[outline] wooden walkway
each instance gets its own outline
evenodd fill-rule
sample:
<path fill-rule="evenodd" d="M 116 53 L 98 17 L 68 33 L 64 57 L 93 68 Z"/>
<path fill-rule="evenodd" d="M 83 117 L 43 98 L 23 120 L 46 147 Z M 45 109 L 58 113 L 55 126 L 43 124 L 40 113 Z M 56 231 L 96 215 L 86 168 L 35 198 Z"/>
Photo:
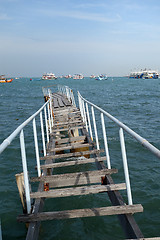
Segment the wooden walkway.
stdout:
<path fill-rule="evenodd" d="M 98 217 L 108 215 L 119 215 L 120 221 L 127 237 L 130 237 L 136 239 L 144 237 L 135 221 L 132 214 L 143 211 L 143 207 L 139 204 L 131 205 L 126 205 L 119 191 L 127 188 L 125 183 L 114 184 L 111 174 L 118 174 L 118 169 L 107 169 L 103 161 L 105 161 L 107 157 L 101 155 L 105 150 L 97 150 L 93 141 L 91 141 L 80 113 L 79 109 L 73 106 L 63 94 L 55 93 L 51 96 L 53 96 L 52 108 L 53 112 L 53 125 L 47 149 L 47 156 L 41 158 L 41 168 L 43 171 L 43 175 L 39 177 L 30 178 L 30 182 L 39 182 L 38 191 L 30 194 L 31 198 L 35 201 L 32 213 L 18 216 L 18 221 L 30 223 L 26 239 L 37 239 L 40 223 L 40 221 L 58 219 L 89 217 Z M 46 198 L 50 198 L 71 197 L 81 195 L 96 194 L 100 194 L 106 191 L 113 206 L 105 207 L 90 208 L 76 209 L 62 211 L 42 212 L 44 204 Z M 54 174 L 53 169 L 57 168 L 62 169 L 71 166 L 77 168 L 77 166 L 85 165 L 94 164 L 97 170 L 89 171 L 68 173 Z M 82 158 L 78 158 L 81 156 L 85 156 Z"/>

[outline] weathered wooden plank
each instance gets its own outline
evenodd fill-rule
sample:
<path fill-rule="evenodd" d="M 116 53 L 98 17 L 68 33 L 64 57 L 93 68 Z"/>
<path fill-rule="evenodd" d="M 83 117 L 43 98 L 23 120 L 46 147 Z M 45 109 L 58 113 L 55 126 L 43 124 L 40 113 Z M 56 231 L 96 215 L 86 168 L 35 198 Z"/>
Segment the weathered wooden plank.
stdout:
<path fill-rule="evenodd" d="M 92 163 L 98 161 L 102 161 L 106 160 L 106 156 L 102 157 L 92 158 L 86 159 L 88 158 L 84 159 L 78 159 L 74 161 L 59 162 L 55 163 L 47 164 L 39 166 L 42 168 L 40 169 L 53 168 L 63 167 L 70 166 L 75 166 L 85 164 Z"/>
<path fill-rule="evenodd" d="M 76 137 L 72 137 L 60 139 L 55 141 L 55 144 L 60 144 L 67 143 L 76 142 L 77 140 L 77 142 L 82 140 L 82 141 L 86 139 L 86 136 L 80 136 Z"/>
<path fill-rule="evenodd" d="M 53 155 L 47 156 L 49 155 L 40 158 L 40 160 L 52 159 L 65 158 L 72 157 L 76 157 L 88 155 L 95 154 L 99 154 L 105 151 L 103 150 L 105 149 L 96 150 L 95 148 L 94 150 L 84 151 L 77 152 L 71 153 L 59 154 Z"/>
<path fill-rule="evenodd" d="M 56 132 L 66 131 L 70 130 L 81 129 L 85 128 L 85 124 L 82 124 L 82 123 L 78 126 L 66 128 L 62 128 L 58 129 L 59 128 L 55 129 L 53 127 L 52 133 L 49 134 L 51 135 Z"/>
<path fill-rule="evenodd" d="M 54 98 L 53 101 L 53 106 L 54 108 L 58 108 L 59 107 L 57 98 Z"/>
<path fill-rule="evenodd" d="M 58 98 L 58 102 L 60 107 L 64 107 L 64 103 L 63 103 L 61 98 L 59 96 Z"/>
<path fill-rule="evenodd" d="M 121 184 L 101 185 L 83 186 L 82 187 L 66 188 L 59 189 L 46 191 L 42 192 L 35 192 L 30 194 L 30 197 L 33 198 L 53 198 L 66 197 L 82 195 L 94 194 L 101 193 L 109 191 L 122 190 L 126 189 L 126 185 L 125 183 L 121 183 Z"/>
<path fill-rule="evenodd" d="M 74 120 L 69 119 L 68 121 L 64 122 L 54 123 L 54 127 L 65 125 L 73 124 L 78 123 L 82 123 L 84 122 L 80 119 L 76 121 Z"/>
<path fill-rule="evenodd" d="M 70 101 L 69 103 L 69 100 L 66 98 L 62 98 L 62 100 L 66 106 L 71 106 L 72 105 Z"/>
<path fill-rule="evenodd" d="M 143 208 L 141 204 L 137 204 L 135 205 L 130 205 L 114 206 L 97 208 L 83 209 L 68 210 L 56 212 L 46 212 L 34 214 L 30 214 L 22 215 L 18 216 L 17 220 L 20 222 L 43 221 L 47 220 L 60 219 L 78 218 L 85 217 L 96 217 L 109 215 L 128 214 L 133 214 L 137 212 L 143 212 Z"/>
<path fill-rule="evenodd" d="M 57 147 L 50 149 L 51 152 L 55 152 L 59 151 L 68 150 L 79 148 L 82 148 L 92 146 L 91 144 L 87 143 L 82 144 L 78 143 L 70 143 L 65 145 L 68 145 L 66 146 L 61 147 Z"/>
<path fill-rule="evenodd" d="M 35 177 L 31 178 L 30 181 L 33 182 L 37 182 L 42 181 L 47 182 L 51 182 L 58 178 L 59 181 L 60 179 L 65 181 L 66 180 L 70 178 L 70 179 L 74 179 L 79 180 L 81 178 L 87 178 L 89 182 L 89 178 L 92 176 L 98 176 L 110 174 L 116 173 L 119 171 L 116 169 L 102 169 L 104 170 L 88 171 L 72 173 L 60 174 L 47 176 Z"/>

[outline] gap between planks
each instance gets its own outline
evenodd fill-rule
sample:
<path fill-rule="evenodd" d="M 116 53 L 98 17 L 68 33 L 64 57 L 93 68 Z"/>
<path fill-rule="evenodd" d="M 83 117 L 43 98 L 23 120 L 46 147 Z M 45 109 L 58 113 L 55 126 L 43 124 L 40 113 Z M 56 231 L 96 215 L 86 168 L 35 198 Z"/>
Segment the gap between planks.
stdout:
<path fill-rule="evenodd" d="M 52 155 L 48 156 L 50 155 L 45 156 L 40 158 L 40 160 L 54 159 L 63 158 L 74 157 L 78 157 L 88 155 L 95 154 L 99 154 L 105 151 L 104 150 L 104 149 L 99 150 L 93 149 L 95 150 L 83 151 L 71 153 L 60 154 Z"/>

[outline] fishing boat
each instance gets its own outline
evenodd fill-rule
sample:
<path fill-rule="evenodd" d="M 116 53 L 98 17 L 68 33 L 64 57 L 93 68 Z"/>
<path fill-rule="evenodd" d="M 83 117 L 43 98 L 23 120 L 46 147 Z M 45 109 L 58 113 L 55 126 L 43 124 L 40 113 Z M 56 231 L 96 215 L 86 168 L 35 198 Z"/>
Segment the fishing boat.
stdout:
<path fill-rule="evenodd" d="M 50 73 L 45 73 L 44 75 L 43 73 L 42 80 L 54 80 L 58 78 L 54 75 L 56 74 Z"/>
<path fill-rule="evenodd" d="M 107 75 L 103 74 L 102 74 L 98 76 L 97 75 L 96 80 L 102 81 L 100 80 L 107 80 L 108 79 Z"/>
<path fill-rule="evenodd" d="M 83 79 L 84 78 L 82 74 L 74 74 L 73 77 L 73 79 Z"/>
<path fill-rule="evenodd" d="M 4 76 L 6 75 L 0 75 L 0 83 L 8 83 L 13 81 L 13 79 L 8 79 Z"/>

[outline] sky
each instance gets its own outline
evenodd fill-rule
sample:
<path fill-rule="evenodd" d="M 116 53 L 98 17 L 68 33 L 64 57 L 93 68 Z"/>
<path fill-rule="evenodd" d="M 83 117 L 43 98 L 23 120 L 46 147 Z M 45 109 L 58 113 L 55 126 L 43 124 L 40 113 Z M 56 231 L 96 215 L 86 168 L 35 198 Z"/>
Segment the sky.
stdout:
<path fill-rule="evenodd" d="M 59 0 L 0 0 L 0 74 L 4 74 L 16 77 L 17 76 L 35 77 L 40 76 L 46 72 L 52 72 L 58 76 L 68 74 L 82 73 L 85 76 L 95 75 L 105 73 L 109 76 L 123 76 L 129 74 L 130 71 L 146 68 L 160 70 L 160 0 Z"/>

